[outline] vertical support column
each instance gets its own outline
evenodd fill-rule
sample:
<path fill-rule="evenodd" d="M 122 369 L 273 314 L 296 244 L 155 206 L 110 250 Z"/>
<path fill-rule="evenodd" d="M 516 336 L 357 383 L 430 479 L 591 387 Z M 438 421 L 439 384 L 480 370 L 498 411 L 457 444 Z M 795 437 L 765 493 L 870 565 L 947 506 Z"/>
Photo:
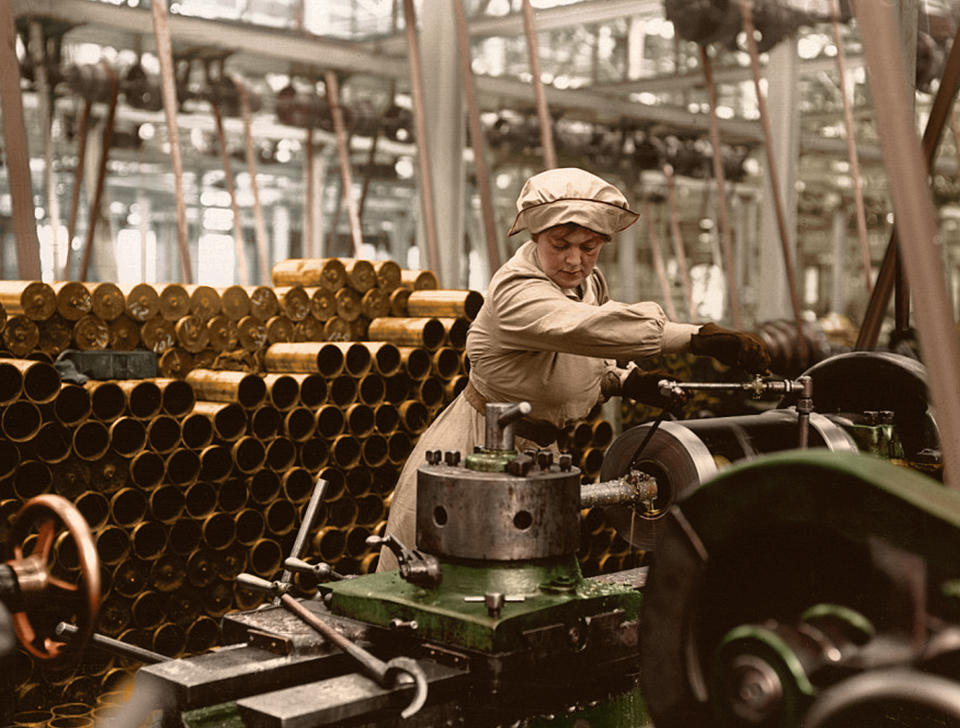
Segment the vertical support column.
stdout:
<path fill-rule="evenodd" d="M 918 0 L 903 0 L 897 4 L 901 46 L 906 85 L 909 93 L 908 105 L 911 113 L 915 118 L 916 102 L 915 84 L 916 74 L 916 58 L 919 4 Z M 906 332 L 910 327 L 910 287 L 903 262 L 901 250 L 898 246 L 895 273 L 894 313 L 896 332 Z"/>
<path fill-rule="evenodd" d="M 633 80 L 638 78 L 642 75 L 645 43 L 645 22 L 641 16 L 633 16 L 628 20 L 627 47 L 627 80 Z"/>
<path fill-rule="evenodd" d="M 462 83 L 457 44 L 451 40 L 457 37 L 455 18 L 449 4 L 439 2 L 424 2 L 422 9 L 421 45 L 424 105 L 427 139 L 417 139 L 418 144 L 426 146 L 433 182 L 433 193 L 439 254 L 437 273 L 444 287 L 455 288 L 463 285 L 460 266 L 465 257 L 463 252 L 465 195 L 463 151 L 465 145 L 464 112 L 462 97 Z"/>
<path fill-rule="evenodd" d="M 638 301 L 639 293 L 637 282 L 637 251 L 642 233 L 640 224 L 635 224 L 617 236 L 615 244 L 617 248 L 617 264 L 619 268 L 620 286 L 620 292 L 616 299 L 628 302 Z"/>
<path fill-rule="evenodd" d="M 324 257 L 324 250 L 323 235 L 324 231 L 323 210 L 324 190 L 326 174 L 327 158 L 322 148 L 318 150 L 314 148 L 312 161 L 309 172 L 311 176 L 309 188 L 310 195 L 304 203 L 310 207 L 312 223 L 309 238 L 304 237 L 303 244 L 303 257 Z"/>
<path fill-rule="evenodd" d="M 846 272 L 848 245 L 847 237 L 848 215 L 846 208 L 842 204 L 833 211 L 832 228 L 832 248 L 833 258 L 831 280 L 831 296 L 830 303 L 831 311 L 841 314 L 846 313 L 847 299 L 847 270 Z"/>
<path fill-rule="evenodd" d="M 273 254 L 272 259 L 277 261 L 284 260 L 290 257 L 290 214 L 288 208 L 283 205 L 277 205 L 273 207 L 272 216 L 272 236 Z M 269 282 L 271 280 L 270 271 L 264 273 L 263 279 Z"/>
<path fill-rule="evenodd" d="M 797 259 L 796 232 L 796 185 L 799 150 L 799 128 L 800 116 L 795 111 L 799 106 L 799 69 L 796 39 L 786 39 L 770 51 L 767 68 L 769 117 L 774 143 L 773 156 L 777 161 L 778 186 L 782 192 L 788 238 L 792 244 L 791 253 L 799 271 L 802 267 Z M 764 190 L 760 227 L 760 280 L 766 283 L 757 287 L 757 310 L 762 311 L 765 319 L 781 318 L 792 319 L 793 313 L 786 282 L 786 276 L 775 209 L 771 194 Z M 769 174 L 769 169 L 765 163 L 765 174 Z"/>

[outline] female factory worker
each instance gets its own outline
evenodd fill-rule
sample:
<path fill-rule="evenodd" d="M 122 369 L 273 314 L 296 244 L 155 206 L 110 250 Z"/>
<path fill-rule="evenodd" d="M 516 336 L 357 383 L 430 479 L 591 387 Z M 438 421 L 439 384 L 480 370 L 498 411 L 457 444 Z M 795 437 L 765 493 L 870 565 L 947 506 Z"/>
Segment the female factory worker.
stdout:
<path fill-rule="evenodd" d="M 554 444 L 561 428 L 584 418 L 597 403 L 617 394 L 653 405 L 664 404 L 656 386 L 663 373 L 644 372 L 634 367 L 618 368 L 615 360 L 636 360 L 681 351 L 710 355 L 727 364 L 758 372 L 766 371 L 770 361 L 762 340 L 750 334 L 726 330 L 711 323 L 703 326 L 670 322 L 656 302 L 622 303 L 611 300 L 606 280 L 594 264 L 605 242 L 638 220 L 621 191 L 601 178 L 578 168 L 562 168 L 539 173 L 525 182 L 517 202 L 518 214 L 508 236 L 527 229 L 531 237 L 491 279 L 483 306 L 468 332 L 467 351 L 471 365 L 468 385 L 423 434 L 402 471 L 392 497 L 386 531 L 410 549 L 415 547 L 416 470 L 425 460 L 426 449 L 457 450 L 465 454 L 484 442 L 485 403 L 529 401 L 533 412 L 515 426 L 517 449 Z M 384 547 L 377 567 L 380 571 L 397 567 L 395 556 Z"/>

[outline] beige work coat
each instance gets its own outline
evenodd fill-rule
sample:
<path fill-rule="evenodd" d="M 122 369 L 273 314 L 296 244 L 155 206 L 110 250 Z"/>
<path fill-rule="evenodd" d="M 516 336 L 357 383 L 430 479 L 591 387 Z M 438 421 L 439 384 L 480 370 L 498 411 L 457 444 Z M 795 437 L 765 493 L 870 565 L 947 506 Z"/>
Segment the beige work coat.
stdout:
<path fill-rule="evenodd" d="M 471 362 L 470 383 L 489 402 L 529 401 L 533 408 L 530 417 L 561 427 L 582 420 L 599 401 L 618 391 L 627 369 L 618 368 L 615 361 L 640 359 L 684 349 L 698 326 L 668 322 L 660 305 L 650 302 L 627 304 L 610 300 L 608 285 L 597 268 L 576 290 L 559 288 L 540 268 L 535 243 L 528 240 L 492 278 L 485 301 L 467 336 L 467 353 Z M 390 504 L 387 530 L 409 548 L 415 547 L 416 469 L 425 462 L 426 449 L 458 450 L 464 455 L 483 443 L 485 423 L 482 415 L 461 395 L 424 431 L 401 473 Z M 377 571 L 398 566 L 391 552 L 382 551 Z M 538 447 L 535 443 L 517 437 L 517 448 Z"/>

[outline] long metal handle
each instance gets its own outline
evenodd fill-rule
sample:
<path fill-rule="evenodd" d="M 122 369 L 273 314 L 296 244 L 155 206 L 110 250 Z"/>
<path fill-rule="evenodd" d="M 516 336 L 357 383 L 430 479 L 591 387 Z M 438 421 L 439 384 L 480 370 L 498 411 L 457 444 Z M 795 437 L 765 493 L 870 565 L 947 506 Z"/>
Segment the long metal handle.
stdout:
<path fill-rule="evenodd" d="M 302 522 L 291 551 L 290 558 L 299 559 L 302 554 L 311 530 L 312 530 L 324 496 L 328 483 L 324 478 L 318 478 L 311 497 L 306 509 Z M 289 583 L 293 576 L 292 571 L 287 567 L 279 580 L 284 583 Z"/>
<path fill-rule="evenodd" d="M 168 658 L 162 654 L 155 652 L 96 633 L 90 635 L 90 643 L 113 655 L 138 661 L 147 664 L 154 664 L 166 661 Z M 56 627 L 55 632 L 60 637 L 71 637 L 79 633 L 78 626 L 61 621 Z"/>

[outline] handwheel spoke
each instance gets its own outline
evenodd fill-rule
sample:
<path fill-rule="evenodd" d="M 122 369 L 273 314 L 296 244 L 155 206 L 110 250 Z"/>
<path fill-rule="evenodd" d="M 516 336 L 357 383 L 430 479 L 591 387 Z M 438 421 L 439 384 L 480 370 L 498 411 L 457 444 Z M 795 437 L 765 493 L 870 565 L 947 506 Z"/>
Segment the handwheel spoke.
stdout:
<path fill-rule="evenodd" d="M 51 596 L 54 600 L 59 599 L 67 600 L 72 605 L 76 602 L 78 594 L 78 586 L 74 584 L 58 578 L 50 576 L 48 582 Z"/>
<path fill-rule="evenodd" d="M 47 519 L 39 526 L 36 545 L 34 549 L 34 553 L 39 553 L 43 564 L 47 563 L 55 535 L 54 519 Z"/>

